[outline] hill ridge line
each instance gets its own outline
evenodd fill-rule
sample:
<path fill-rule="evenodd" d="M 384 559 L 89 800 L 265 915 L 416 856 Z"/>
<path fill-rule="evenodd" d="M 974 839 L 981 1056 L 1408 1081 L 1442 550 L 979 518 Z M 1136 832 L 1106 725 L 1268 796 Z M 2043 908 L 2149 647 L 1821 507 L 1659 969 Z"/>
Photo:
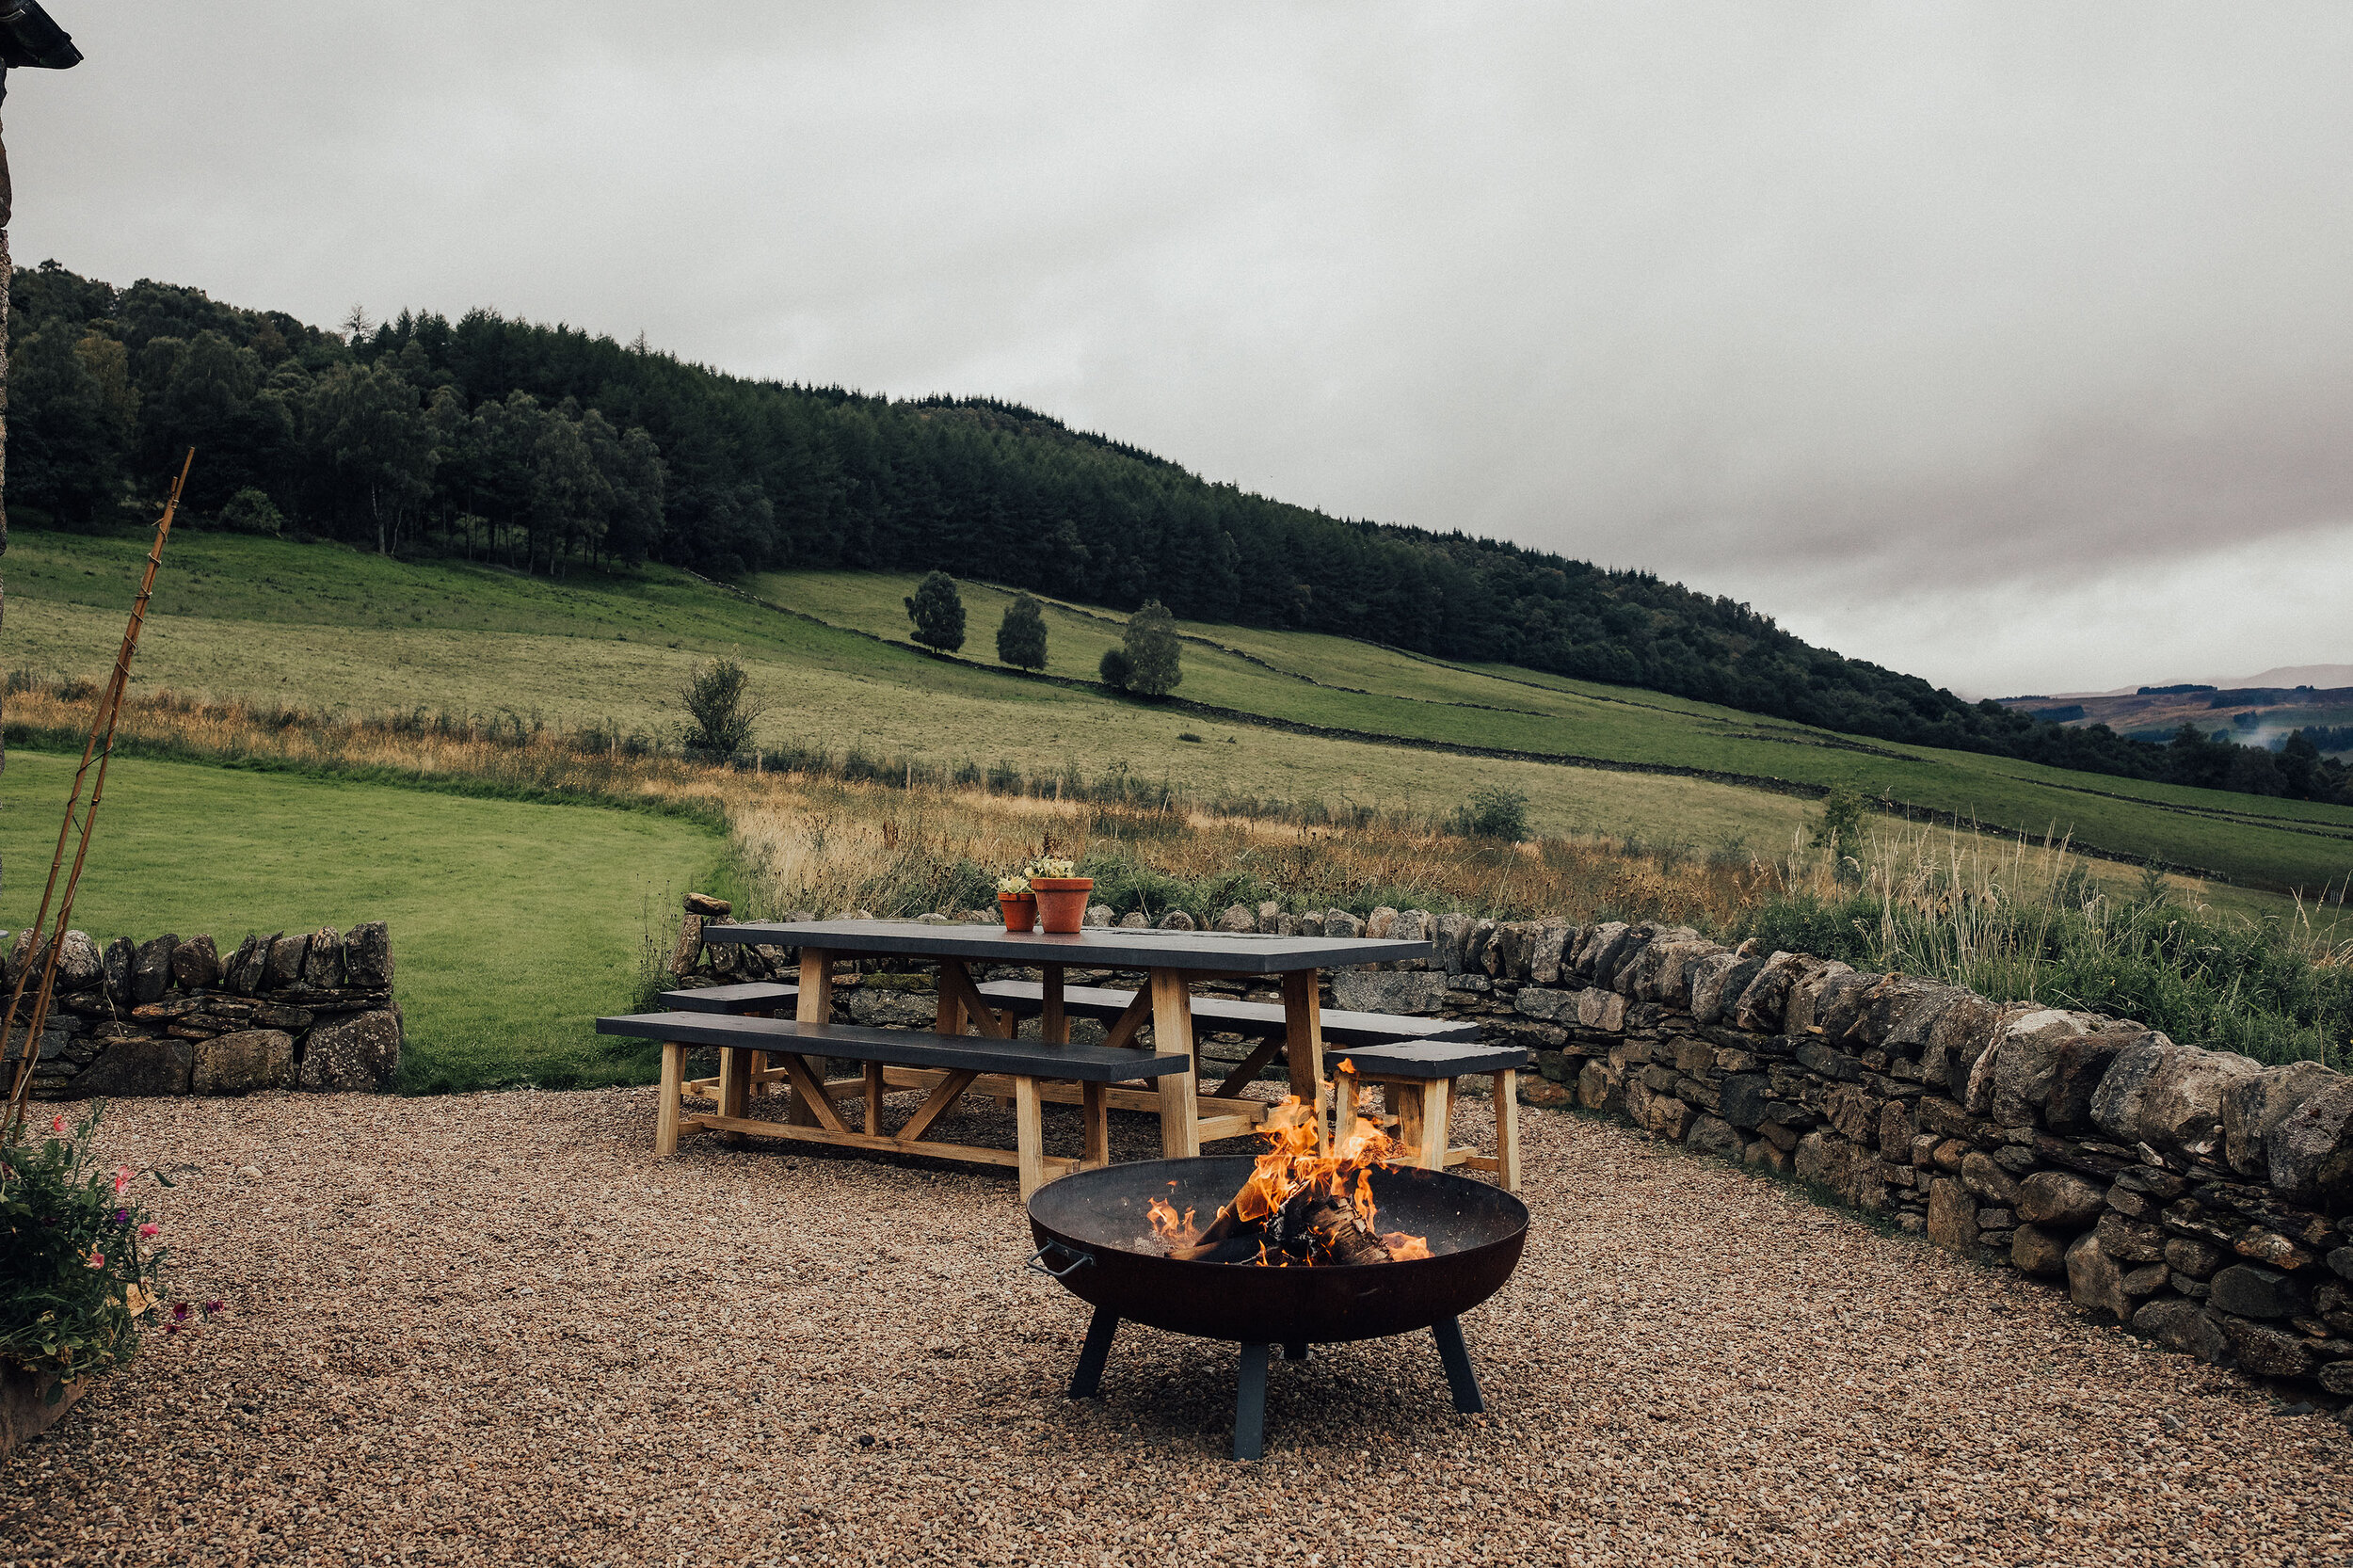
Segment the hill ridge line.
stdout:
<path fill-rule="evenodd" d="M 1823 799 L 1831 788 L 1771 776 L 1657 763 L 1490 747 L 1310 724 L 1172 696 L 1153 699 L 1153 706 L 1275 731 L 1481 759 L 1585 768 L 1595 771 L 1694 778 L 1805 799 Z M 980 663 L 828 620 L 680 567 L 698 582 L 763 608 L 836 632 L 973 671 L 1097 694 L 1116 701 L 1119 696 L 1098 682 Z M 1865 805 L 1888 816 L 1966 831 L 1988 832 L 2032 841 L 2031 831 L 1892 798 L 1865 796 Z M 2070 837 L 2066 842 L 2075 853 L 2119 864 L 2155 868 L 2227 886 L 2257 887 L 2271 891 L 2290 891 L 2286 887 L 2233 878 L 2216 871 L 2106 848 Z"/>

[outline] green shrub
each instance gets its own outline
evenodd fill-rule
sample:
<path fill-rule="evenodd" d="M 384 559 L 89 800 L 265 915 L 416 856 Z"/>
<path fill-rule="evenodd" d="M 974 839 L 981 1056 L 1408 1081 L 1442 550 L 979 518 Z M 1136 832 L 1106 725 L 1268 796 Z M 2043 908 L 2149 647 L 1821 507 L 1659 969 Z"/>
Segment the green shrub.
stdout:
<path fill-rule="evenodd" d="M 1115 690 L 1126 691 L 1134 676 L 1133 662 L 1124 648 L 1113 648 L 1106 650 L 1098 664 L 1098 674 L 1103 684 Z"/>
<path fill-rule="evenodd" d="M 1451 824 L 1454 831 L 1462 836 L 1520 841 L 1529 837 L 1527 794 L 1517 790 L 1500 786 L 1484 786 L 1475 791 L 1467 804 L 1456 809 Z"/>
<path fill-rule="evenodd" d="M 127 1192 L 136 1174 L 124 1166 L 108 1173 L 94 1156 L 90 1142 L 104 1107 L 101 1101 L 72 1128 L 58 1116 L 37 1142 L 22 1124 L 0 1147 L 0 1359 L 33 1372 L 77 1379 L 128 1363 L 138 1353 L 140 1320 L 160 1306 L 165 1250 L 151 1243 L 159 1227 Z M 189 1314 L 184 1303 L 164 1322 L 174 1333 Z"/>
<path fill-rule="evenodd" d="M 1123 647 L 1130 671 L 1123 685 L 1127 690 L 1147 696 L 1166 696 L 1181 682 L 1180 647 L 1171 614 L 1157 600 L 1149 600 L 1128 619 Z"/>
<path fill-rule="evenodd" d="M 749 747 L 756 722 L 766 709 L 748 695 L 748 671 L 733 657 L 716 657 L 696 666 L 680 695 L 691 719 L 681 734 L 681 746 L 689 757 L 697 760 L 716 762 L 730 760 Z"/>

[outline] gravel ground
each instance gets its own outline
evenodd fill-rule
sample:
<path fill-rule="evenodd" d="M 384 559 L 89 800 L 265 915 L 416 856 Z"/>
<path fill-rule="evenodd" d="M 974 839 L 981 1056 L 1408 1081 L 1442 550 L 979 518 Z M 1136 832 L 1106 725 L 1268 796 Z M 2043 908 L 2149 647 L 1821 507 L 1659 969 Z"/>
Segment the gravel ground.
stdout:
<path fill-rule="evenodd" d="M 649 1090 L 403 1100 L 352 1096 L 122 1101 L 107 1113 L 111 1153 L 186 1173 L 159 1201 L 184 1294 L 230 1302 L 221 1323 L 152 1347 L 0 1473 L 0 1558 L 16 1562 L 1094 1563 L 2340 1563 L 2353 1558 L 2353 1435 L 2319 1416 L 2288 1418 L 2254 1385 L 2089 1324 L 2059 1298 L 1817 1207 L 1788 1188 L 1597 1123 L 1534 1111 L 1523 1116 L 1534 1230 L 1517 1279 L 1465 1322 L 1491 1414 L 1455 1416 L 1426 1338 L 1333 1348 L 1273 1370 L 1266 1463 L 1226 1459 L 1236 1350 L 1124 1327 L 1099 1400 L 1060 1395 L 1085 1325 L 1076 1300 L 1018 1268 L 1029 1245 L 1011 1175 L 693 1140 L 677 1161 L 651 1161 Z M 1148 1120 L 1118 1116 L 1125 1158 L 1153 1155 Z"/>

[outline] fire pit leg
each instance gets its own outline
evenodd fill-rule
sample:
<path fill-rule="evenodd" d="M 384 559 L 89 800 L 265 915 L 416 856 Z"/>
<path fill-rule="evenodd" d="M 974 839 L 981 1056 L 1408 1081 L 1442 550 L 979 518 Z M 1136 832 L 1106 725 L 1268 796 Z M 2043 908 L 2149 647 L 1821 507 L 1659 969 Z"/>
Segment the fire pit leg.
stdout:
<path fill-rule="evenodd" d="M 1100 1380 L 1119 1320 L 1116 1311 L 1108 1306 L 1097 1306 L 1093 1316 L 1077 1367 L 1068 1388 L 1068 1397 L 1075 1399 L 1092 1397 L 1098 1393 Z"/>
<path fill-rule="evenodd" d="M 1269 1349 L 1265 1343 L 1242 1344 L 1234 1432 L 1234 1457 L 1239 1461 L 1257 1461 L 1262 1458 Z"/>
<path fill-rule="evenodd" d="M 1284 1348 L 1284 1360 L 1293 1362 L 1308 1360 L 1309 1350 L 1307 1343 L 1304 1340 L 1286 1342 Z"/>
<path fill-rule="evenodd" d="M 1447 1374 L 1456 1411 L 1464 1413 L 1483 1413 L 1485 1406 L 1458 1320 L 1452 1317 L 1437 1321 L 1432 1329 Z"/>

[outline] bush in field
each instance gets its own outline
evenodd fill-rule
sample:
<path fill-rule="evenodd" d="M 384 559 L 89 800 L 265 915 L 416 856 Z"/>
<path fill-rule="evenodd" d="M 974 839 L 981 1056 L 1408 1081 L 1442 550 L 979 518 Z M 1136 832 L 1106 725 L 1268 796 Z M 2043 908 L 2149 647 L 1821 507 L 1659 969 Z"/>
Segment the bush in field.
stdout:
<path fill-rule="evenodd" d="M 237 490 L 220 509 L 217 520 L 222 527 L 236 532 L 277 536 L 282 532 L 283 518 L 277 507 L 264 490 L 249 487 Z"/>
<path fill-rule="evenodd" d="M 1030 594 L 1023 593 L 1016 596 L 1007 610 L 997 634 L 998 658 L 1004 664 L 1032 670 L 1042 670 L 1046 665 L 1048 634 L 1039 601 Z"/>
<path fill-rule="evenodd" d="M 1180 650 L 1172 615 L 1157 600 L 1149 600 L 1130 617 L 1126 627 L 1124 649 L 1130 668 L 1124 689 L 1147 696 L 1161 696 L 1174 690 L 1181 681 Z"/>
<path fill-rule="evenodd" d="M 1114 647 L 1104 653 L 1098 664 L 1098 674 L 1103 683 L 1115 690 L 1126 691 L 1134 676 L 1133 663 L 1124 648 Z"/>
<path fill-rule="evenodd" d="M 681 747 L 691 759 L 713 762 L 730 761 L 748 748 L 757 720 L 767 711 L 749 696 L 747 672 L 739 661 L 722 655 L 696 667 L 680 696 L 691 718 L 681 736 Z"/>
<path fill-rule="evenodd" d="M 1457 808 L 1452 821 L 1453 829 L 1462 836 L 1505 840 L 1515 842 L 1526 840 L 1530 834 L 1527 815 L 1528 798 L 1523 792 L 1501 786 L 1484 786 L 1474 792 L 1468 803 Z"/>
<path fill-rule="evenodd" d="M 905 609 L 914 626 L 914 641 L 945 652 L 960 648 L 965 639 L 966 613 L 953 580 L 944 572 L 934 570 L 924 577 L 914 595 L 904 600 Z"/>
<path fill-rule="evenodd" d="M 1816 824 L 1810 840 L 1812 847 L 1828 849 L 1834 854 L 1851 854 L 1860 845 L 1868 808 L 1863 796 L 1856 792 L 1841 787 L 1832 789 L 1823 800 L 1823 815 Z"/>

